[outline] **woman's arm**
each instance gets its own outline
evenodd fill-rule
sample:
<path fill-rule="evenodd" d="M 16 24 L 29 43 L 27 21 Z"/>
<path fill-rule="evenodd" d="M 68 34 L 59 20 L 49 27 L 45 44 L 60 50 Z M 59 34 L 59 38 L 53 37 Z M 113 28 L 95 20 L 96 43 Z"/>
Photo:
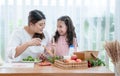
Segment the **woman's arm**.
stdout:
<path fill-rule="evenodd" d="M 21 41 L 26 41 L 22 39 L 25 39 L 24 36 L 23 32 L 20 30 L 16 30 L 18 31 L 14 31 L 10 39 L 9 40 L 9 41 L 7 49 L 8 53 L 7 51 L 8 54 L 7 54 L 10 59 L 12 59 L 20 55 L 30 46 L 35 46 L 40 45 L 41 41 L 39 38 L 35 38 L 29 41 L 23 42 Z"/>
<path fill-rule="evenodd" d="M 41 42 L 41 39 L 39 38 L 33 38 L 33 39 L 27 42 L 23 43 L 23 44 L 16 47 L 16 52 L 15 57 L 19 56 L 19 55 L 25 51 L 29 46 L 39 46 Z"/>
<path fill-rule="evenodd" d="M 16 57 L 23 53 L 29 46 L 29 42 L 27 42 L 21 45 L 17 46 L 15 50 L 16 50 L 15 57 Z"/>

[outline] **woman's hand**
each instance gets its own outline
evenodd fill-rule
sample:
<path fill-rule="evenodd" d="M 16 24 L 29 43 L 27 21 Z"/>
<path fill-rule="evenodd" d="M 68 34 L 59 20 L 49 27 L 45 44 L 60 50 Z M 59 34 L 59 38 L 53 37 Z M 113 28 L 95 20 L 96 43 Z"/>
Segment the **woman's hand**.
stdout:
<path fill-rule="evenodd" d="M 37 46 L 41 45 L 41 39 L 39 38 L 33 38 L 32 40 L 28 42 L 28 45 L 31 46 Z"/>

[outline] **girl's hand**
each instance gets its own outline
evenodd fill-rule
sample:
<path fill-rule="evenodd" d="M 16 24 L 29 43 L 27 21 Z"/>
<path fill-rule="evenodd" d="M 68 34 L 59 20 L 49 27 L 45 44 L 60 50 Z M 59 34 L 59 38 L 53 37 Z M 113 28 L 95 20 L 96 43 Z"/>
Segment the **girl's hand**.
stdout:
<path fill-rule="evenodd" d="M 28 45 L 31 46 L 36 46 L 41 45 L 41 39 L 39 38 L 33 38 L 32 40 L 28 42 Z"/>
<path fill-rule="evenodd" d="M 47 61 L 46 55 L 43 53 L 39 55 L 39 59 L 42 60 L 43 63 L 46 59 Z"/>
<path fill-rule="evenodd" d="M 54 57 L 56 54 L 55 48 L 51 47 L 51 49 L 45 48 L 45 51 L 52 57 Z"/>
<path fill-rule="evenodd" d="M 43 46 L 46 52 L 47 53 L 51 56 L 53 56 L 53 55 L 52 51 L 45 46 Z"/>

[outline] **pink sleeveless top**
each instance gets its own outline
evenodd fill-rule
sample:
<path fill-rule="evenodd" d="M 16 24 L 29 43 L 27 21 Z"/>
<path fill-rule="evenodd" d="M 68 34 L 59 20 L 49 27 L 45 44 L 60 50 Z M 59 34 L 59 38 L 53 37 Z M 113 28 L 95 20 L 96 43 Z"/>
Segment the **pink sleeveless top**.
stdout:
<path fill-rule="evenodd" d="M 65 36 L 61 36 L 58 38 L 58 42 L 56 44 L 55 42 L 55 47 L 56 55 L 59 56 L 67 56 L 69 53 L 69 47 L 66 41 L 66 40 Z M 76 38 L 74 38 L 73 43 L 75 50 L 76 52 L 77 50 L 77 43 Z M 48 45 L 49 50 L 51 50 L 52 45 L 51 41 Z"/>

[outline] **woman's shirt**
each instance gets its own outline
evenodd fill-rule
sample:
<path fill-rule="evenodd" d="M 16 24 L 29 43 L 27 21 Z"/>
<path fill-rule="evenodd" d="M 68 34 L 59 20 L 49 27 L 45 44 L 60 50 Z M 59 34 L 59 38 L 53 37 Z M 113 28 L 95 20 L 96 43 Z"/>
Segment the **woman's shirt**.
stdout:
<path fill-rule="evenodd" d="M 67 56 L 69 53 L 69 48 L 68 44 L 66 40 L 66 37 L 65 36 L 61 36 L 57 39 L 59 40 L 55 43 L 55 47 L 56 55 L 59 56 Z M 76 38 L 74 38 L 73 43 L 73 45 L 76 52 L 77 50 L 77 43 Z M 52 47 L 52 43 L 49 43 L 48 48 L 51 50 L 50 46 L 51 47 Z"/>
<path fill-rule="evenodd" d="M 39 57 L 37 56 L 41 53 L 44 53 L 44 48 L 41 46 L 31 46 L 27 48 L 24 52 L 17 57 L 15 59 L 15 56 L 16 50 L 15 50 L 17 46 L 18 46 L 25 43 L 26 42 L 30 41 L 32 38 L 24 28 L 20 29 L 18 29 L 14 31 L 10 40 L 8 44 L 8 49 L 7 47 L 8 51 L 8 58 L 16 61 L 21 61 L 22 59 L 28 57 L 26 56 Z M 44 31 L 43 34 L 44 32 L 45 38 L 42 40 L 41 45 L 47 46 L 45 45 L 47 45 L 49 41 L 49 37 L 47 33 L 47 32 Z"/>

